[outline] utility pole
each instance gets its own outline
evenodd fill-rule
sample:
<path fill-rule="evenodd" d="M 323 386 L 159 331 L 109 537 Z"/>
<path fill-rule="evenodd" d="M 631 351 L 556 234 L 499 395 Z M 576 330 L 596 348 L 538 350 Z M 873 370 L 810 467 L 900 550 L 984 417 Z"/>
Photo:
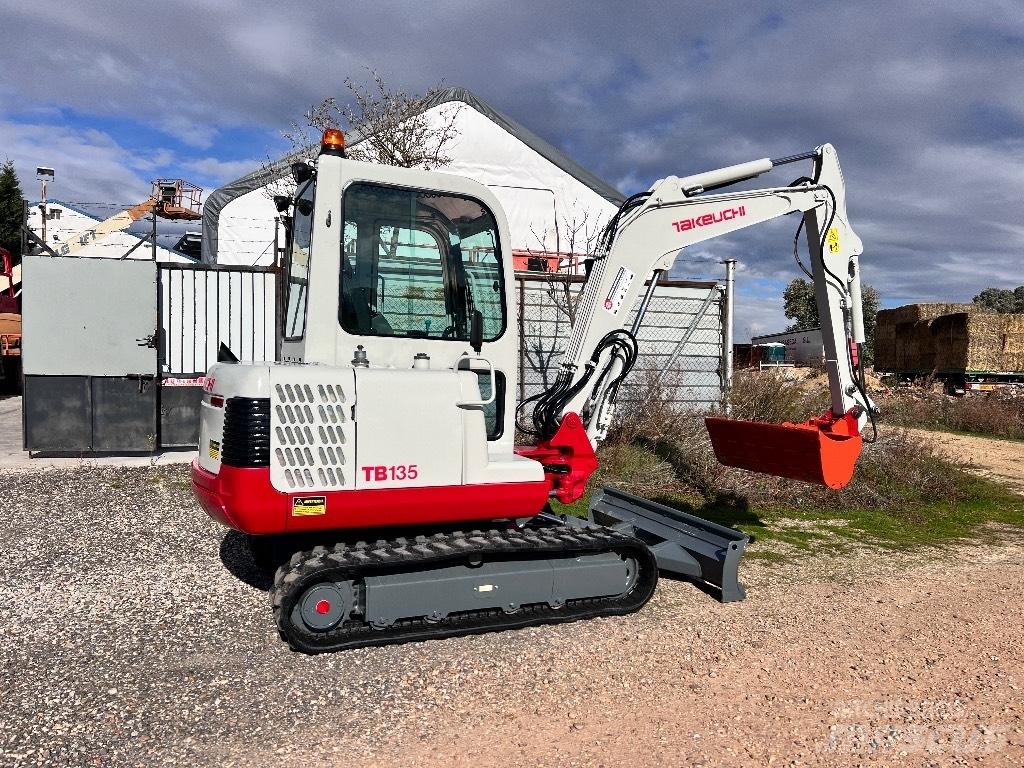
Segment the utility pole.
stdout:
<path fill-rule="evenodd" d="M 26 254 L 27 255 L 29 246 L 28 243 L 27 232 L 29 217 L 29 204 L 28 200 L 23 198 L 22 225 L 20 230 L 21 238 L 21 251 L 19 255 L 19 260 L 22 260 Z"/>
<path fill-rule="evenodd" d="M 730 259 L 724 262 L 726 269 L 726 278 L 725 311 L 723 339 L 724 376 L 723 380 L 726 408 L 727 414 L 729 410 L 729 394 L 732 386 L 734 367 L 734 299 L 736 260 Z"/>
<path fill-rule="evenodd" d="M 41 227 L 42 239 L 46 244 L 47 210 L 47 184 L 54 179 L 55 173 L 53 168 L 45 167 L 36 167 L 37 180 L 41 182 L 41 198 L 40 209 L 42 221 Z"/>

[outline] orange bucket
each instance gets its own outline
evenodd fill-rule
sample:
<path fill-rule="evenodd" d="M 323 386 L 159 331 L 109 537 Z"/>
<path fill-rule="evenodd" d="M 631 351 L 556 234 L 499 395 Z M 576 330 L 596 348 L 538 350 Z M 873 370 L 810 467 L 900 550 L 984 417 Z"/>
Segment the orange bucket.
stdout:
<path fill-rule="evenodd" d="M 720 464 L 822 485 L 835 489 L 843 488 L 852 478 L 855 464 L 862 448 L 862 440 L 852 416 L 834 420 L 830 413 L 819 419 L 813 419 L 803 424 L 759 422 L 710 417 L 705 420 L 716 457 Z"/>

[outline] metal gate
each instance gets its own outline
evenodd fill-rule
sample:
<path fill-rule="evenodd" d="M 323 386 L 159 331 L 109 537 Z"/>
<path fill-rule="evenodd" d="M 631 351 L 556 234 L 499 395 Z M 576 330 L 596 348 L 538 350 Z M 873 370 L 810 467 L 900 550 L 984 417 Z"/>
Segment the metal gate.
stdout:
<path fill-rule="evenodd" d="M 197 446 L 198 439 L 199 410 L 205 373 L 216 360 L 219 347 L 222 342 L 242 361 L 272 361 L 276 358 L 279 303 L 277 271 L 273 268 L 162 263 L 158 265 L 159 386 L 160 400 L 159 446 L 164 448 Z"/>
<path fill-rule="evenodd" d="M 219 344 L 224 343 L 243 361 L 273 360 L 276 355 L 276 332 L 279 308 L 277 275 L 273 268 L 216 267 L 118 259 L 29 256 L 24 259 L 23 327 L 24 395 L 24 447 L 31 452 L 70 453 L 143 453 L 170 447 L 194 447 L 198 440 L 199 409 L 205 372 L 216 361 Z"/>
<path fill-rule="evenodd" d="M 25 448 L 30 451 L 67 452 L 149 452 L 157 446 L 157 306 L 155 265 L 151 262 L 28 256 L 23 261 L 23 345 Z"/>

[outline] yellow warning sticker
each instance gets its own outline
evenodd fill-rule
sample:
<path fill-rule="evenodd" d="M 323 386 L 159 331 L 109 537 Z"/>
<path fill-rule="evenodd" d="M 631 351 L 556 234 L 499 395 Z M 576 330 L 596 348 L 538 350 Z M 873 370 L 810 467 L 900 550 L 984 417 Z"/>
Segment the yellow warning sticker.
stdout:
<path fill-rule="evenodd" d="M 219 460 L 220 454 L 220 443 L 214 440 L 210 440 L 208 450 L 209 457 L 214 460 Z"/>
<path fill-rule="evenodd" d="M 324 515 L 326 512 L 326 496 L 308 496 L 306 497 L 294 497 L 292 501 L 292 516 L 305 516 Z"/>
<path fill-rule="evenodd" d="M 828 231 L 827 236 L 827 240 L 831 253 L 838 253 L 840 250 L 839 232 L 837 227 L 831 227 Z"/>

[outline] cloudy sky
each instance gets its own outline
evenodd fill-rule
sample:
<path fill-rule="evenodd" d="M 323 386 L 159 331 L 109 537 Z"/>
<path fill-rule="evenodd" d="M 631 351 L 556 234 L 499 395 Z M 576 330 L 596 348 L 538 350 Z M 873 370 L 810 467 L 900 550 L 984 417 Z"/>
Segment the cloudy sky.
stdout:
<path fill-rule="evenodd" d="M 439 82 L 466 86 L 629 194 L 668 174 L 680 175 L 761 157 L 791 154 L 827 141 L 837 145 L 847 181 L 851 220 L 865 244 L 864 273 L 889 306 L 917 300 L 967 300 L 986 286 L 1013 287 L 1024 281 L 1024 4 L 1018 2 L 573 2 L 476 2 L 274 3 L 234 0 L 132 4 L 107 2 L 35 3 L 0 0 L 5 43 L 0 54 L 0 154 L 15 161 L 27 195 L 36 195 L 35 165 L 52 165 L 59 173 L 50 195 L 68 201 L 115 205 L 144 199 L 154 175 L 183 176 L 210 189 L 249 170 L 284 148 L 278 131 L 313 102 L 343 92 L 342 81 L 375 67 L 393 85 L 420 92 Z M 719 276 L 721 258 L 736 257 L 741 264 L 737 336 L 784 327 L 779 293 L 797 273 L 790 254 L 793 220 L 787 218 L 694 252 L 676 265 L 679 277 Z M 785 183 L 804 170 L 790 166 L 761 182 Z"/>

